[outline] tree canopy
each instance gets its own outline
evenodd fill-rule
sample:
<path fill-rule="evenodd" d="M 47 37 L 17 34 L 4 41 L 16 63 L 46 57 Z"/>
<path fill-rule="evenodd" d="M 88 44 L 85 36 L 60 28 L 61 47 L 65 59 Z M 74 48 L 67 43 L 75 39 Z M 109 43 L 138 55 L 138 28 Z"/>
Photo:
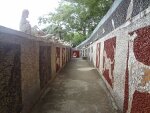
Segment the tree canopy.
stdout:
<path fill-rule="evenodd" d="M 48 33 L 52 33 L 58 35 L 60 38 L 61 39 L 68 41 L 72 41 L 73 45 L 75 46 L 79 44 L 86 39 L 90 35 L 97 25 L 102 18 L 106 13 L 110 7 L 112 3 L 112 0 L 62 0 L 59 5 L 55 12 L 52 12 L 45 16 L 39 17 L 39 23 L 45 24 L 49 24 L 49 26 L 44 29 L 43 30 Z"/>

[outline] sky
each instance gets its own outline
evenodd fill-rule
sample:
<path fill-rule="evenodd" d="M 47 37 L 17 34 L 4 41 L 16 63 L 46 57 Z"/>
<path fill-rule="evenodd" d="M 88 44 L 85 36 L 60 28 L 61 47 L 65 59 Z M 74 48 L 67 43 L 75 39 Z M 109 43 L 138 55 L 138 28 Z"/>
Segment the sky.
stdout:
<path fill-rule="evenodd" d="M 0 0 L 0 25 L 3 26 L 7 27 L 12 29 L 19 30 L 19 25 L 21 17 L 21 16 L 23 9 L 28 9 L 29 11 L 29 16 L 28 20 L 30 21 L 31 26 L 38 25 L 38 17 L 49 13 L 49 12 L 53 12 L 55 9 L 56 8 L 58 7 L 59 3 L 60 0 Z"/>

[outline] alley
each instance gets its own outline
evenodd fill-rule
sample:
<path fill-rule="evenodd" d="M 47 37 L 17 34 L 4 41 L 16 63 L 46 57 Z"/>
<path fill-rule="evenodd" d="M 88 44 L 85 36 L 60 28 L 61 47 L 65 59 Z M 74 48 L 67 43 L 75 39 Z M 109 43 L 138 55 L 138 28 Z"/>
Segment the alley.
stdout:
<path fill-rule="evenodd" d="M 78 59 L 72 59 L 57 76 L 53 83 L 49 84 L 49 85 L 43 96 L 41 98 L 39 102 L 33 108 L 31 113 L 117 113 L 115 108 L 116 108 L 115 104 L 112 102 L 109 94 L 105 85 L 96 70 L 96 69 L 89 65 L 86 60 Z"/>

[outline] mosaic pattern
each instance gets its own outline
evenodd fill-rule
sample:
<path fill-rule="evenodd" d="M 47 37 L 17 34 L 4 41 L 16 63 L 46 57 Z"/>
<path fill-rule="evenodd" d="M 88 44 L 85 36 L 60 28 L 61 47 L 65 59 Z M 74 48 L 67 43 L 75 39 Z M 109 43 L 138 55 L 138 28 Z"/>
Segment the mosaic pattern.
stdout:
<path fill-rule="evenodd" d="M 99 68 L 100 64 L 100 48 L 101 44 L 99 43 L 97 43 L 96 54 L 96 67 Z"/>
<path fill-rule="evenodd" d="M 40 57 L 39 61 L 40 59 L 39 63 L 40 75 L 40 82 L 41 88 L 42 88 L 47 84 L 51 77 L 51 47 L 49 46 L 41 46 L 40 49 Z"/>
<path fill-rule="evenodd" d="M 148 0 L 134 0 L 133 6 L 133 10 L 132 17 L 136 16 L 138 13 L 144 10 L 150 6 L 150 1 Z"/>
<path fill-rule="evenodd" d="M 134 17 L 140 13 L 142 11 L 143 11 L 150 6 L 150 4 L 149 0 L 122 0 L 122 1 L 119 5 L 111 15 L 109 15 L 108 19 L 103 23 L 93 35 L 85 44 L 88 44 L 94 40 L 98 38 L 98 39 L 103 37 L 107 35 L 109 33 L 123 24 L 129 19 Z M 84 44 L 80 46 L 81 48 L 85 45 Z M 130 18 L 127 17 L 130 15 Z M 130 11 L 128 10 L 131 9 Z"/>
<path fill-rule="evenodd" d="M 148 113 L 150 110 L 150 105 L 149 107 L 150 101 L 150 86 L 150 68 L 147 66 L 150 66 L 150 44 L 150 26 L 143 28 L 141 28 L 133 32 L 129 33 L 130 34 L 129 47 L 129 60 L 127 64 L 127 69 L 129 66 L 129 70 L 126 70 L 130 72 L 129 75 L 126 73 L 125 95 L 124 108 L 124 112 L 129 111 L 127 112 L 136 113 L 134 112 L 143 113 Z"/>
<path fill-rule="evenodd" d="M 22 104 L 21 87 L 21 72 L 20 55 L 20 46 L 18 45 L 6 43 L 2 43 L 0 42 L 0 76 L 0 113 L 20 113 L 22 109 Z"/>
<path fill-rule="evenodd" d="M 66 49 L 64 48 L 62 48 L 62 64 L 63 66 L 66 62 Z"/>
<path fill-rule="evenodd" d="M 57 73 L 60 69 L 60 48 L 58 47 L 56 47 L 56 71 Z"/>
<path fill-rule="evenodd" d="M 73 50 L 72 57 L 75 58 L 79 58 L 80 54 L 79 56 L 79 51 L 77 50 Z"/>
<path fill-rule="evenodd" d="M 105 78 L 112 88 L 113 86 L 113 73 L 115 60 L 114 60 L 116 45 L 116 37 L 112 37 L 114 38 L 111 38 L 105 41 L 104 44 L 103 59 L 103 74 Z"/>

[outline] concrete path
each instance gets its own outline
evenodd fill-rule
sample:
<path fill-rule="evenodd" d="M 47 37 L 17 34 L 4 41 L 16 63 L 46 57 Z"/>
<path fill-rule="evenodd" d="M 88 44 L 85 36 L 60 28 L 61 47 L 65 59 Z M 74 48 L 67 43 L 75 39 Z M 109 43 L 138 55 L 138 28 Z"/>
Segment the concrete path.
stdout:
<path fill-rule="evenodd" d="M 111 100 L 109 94 L 105 85 L 95 69 L 88 64 L 86 60 L 78 59 L 72 59 L 65 67 L 60 73 L 57 77 L 54 82 L 50 84 L 39 102 L 34 108 L 32 112 L 33 113 L 118 113 L 115 109 L 114 110 L 115 106 Z"/>

